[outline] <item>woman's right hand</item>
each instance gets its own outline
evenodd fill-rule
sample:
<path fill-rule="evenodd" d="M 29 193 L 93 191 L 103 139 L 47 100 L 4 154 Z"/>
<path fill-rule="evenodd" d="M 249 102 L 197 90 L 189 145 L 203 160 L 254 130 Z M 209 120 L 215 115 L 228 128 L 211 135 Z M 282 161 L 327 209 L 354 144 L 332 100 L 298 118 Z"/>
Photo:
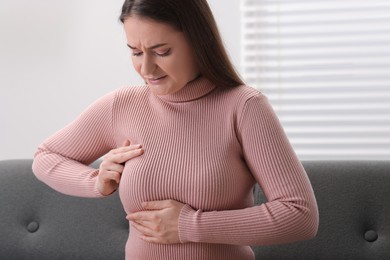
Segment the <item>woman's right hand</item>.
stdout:
<path fill-rule="evenodd" d="M 118 188 L 121 177 L 124 167 L 124 163 L 129 160 L 143 154 L 144 151 L 141 144 L 131 145 L 129 140 L 126 140 L 123 144 L 123 146 L 112 150 L 104 156 L 103 160 L 100 165 L 99 172 L 97 180 L 97 188 L 99 192 L 103 195 L 108 195 L 114 192 Z"/>

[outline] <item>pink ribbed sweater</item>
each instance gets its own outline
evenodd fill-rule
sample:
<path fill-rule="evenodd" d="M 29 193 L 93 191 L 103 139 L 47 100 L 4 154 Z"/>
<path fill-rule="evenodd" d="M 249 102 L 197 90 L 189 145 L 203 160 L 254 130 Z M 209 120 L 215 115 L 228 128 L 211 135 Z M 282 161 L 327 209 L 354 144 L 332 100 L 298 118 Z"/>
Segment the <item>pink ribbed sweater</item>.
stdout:
<path fill-rule="evenodd" d="M 318 224 L 318 211 L 311 185 L 266 97 L 254 89 L 246 86 L 227 89 L 216 87 L 203 77 L 189 83 L 178 92 L 164 96 L 153 95 L 147 86 L 121 88 L 101 98 L 91 105 L 73 122 L 49 138 L 38 148 L 33 165 L 33 170 L 37 177 L 55 189 L 66 194 L 89 197 L 101 197 L 95 186 L 98 170 L 86 166 L 112 149 L 120 146 L 128 138 L 133 144 L 142 143 L 145 150 L 143 155 L 127 162 L 120 182 L 119 195 L 125 211 L 129 213 L 142 210 L 141 201 L 173 199 L 186 204 L 179 217 L 179 234 L 182 244 L 166 245 L 147 243 L 139 239 L 137 230 L 130 230 L 126 248 L 126 260 L 160 259 L 165 260 L 244 260 L 255 259 L 249 245 L 266 245 L 308 239 L 315 235 Z M 254 207 L 252 189 L 256 182 L 260 183 L 268 202 Z"/>

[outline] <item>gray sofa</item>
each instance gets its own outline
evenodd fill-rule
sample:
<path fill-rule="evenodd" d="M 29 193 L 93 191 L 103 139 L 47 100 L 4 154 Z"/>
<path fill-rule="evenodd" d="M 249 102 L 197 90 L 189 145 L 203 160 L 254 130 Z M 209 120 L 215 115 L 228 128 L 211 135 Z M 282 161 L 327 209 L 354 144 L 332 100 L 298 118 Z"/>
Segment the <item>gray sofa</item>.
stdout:
<path fill-rule="evenodd" d="M 128 223 L 118 198 L 117 194 L 101 199 L 93 199 L 79 198 L 63 195 L 54 191 L 36 179 L 31 170 L 32 160 L 7 160 L 0 163 L 0 259 L 4 260 L 13 259 L 17 260 L 32 259 L 41 260 L 76 259 L 91 260 L 124 259 L 124 249 L 128 231 Z M 338 259 L 376 259 L 381 260 L 390 259 L 390 162 L 372 161 L 361 162 L 355 161 L 309 161 L 303 163 L 311 181 L 317 198 L 320 215 L 319 231 L 316 238 L 308 241 L 276 246 L 255 246 L 256 259 Z M 261 203 L 263 199 L 260 189 L 255 189 L 256 202 Z"/>

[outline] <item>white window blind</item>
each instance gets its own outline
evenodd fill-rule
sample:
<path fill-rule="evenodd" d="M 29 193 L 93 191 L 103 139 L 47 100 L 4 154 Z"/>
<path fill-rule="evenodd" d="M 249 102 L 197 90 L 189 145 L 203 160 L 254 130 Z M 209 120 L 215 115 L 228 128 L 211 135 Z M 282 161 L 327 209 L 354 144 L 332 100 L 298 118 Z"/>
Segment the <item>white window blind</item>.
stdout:
<path fill-rule="evenodd" d="M 307 160 L 390 160 L 390 0 L 241 0 L 242 20 L 242 55 L 241 72 L 247 84 L 257 88 L 268 96 L 283 125 L 292 144 L 300 159 Z"/>

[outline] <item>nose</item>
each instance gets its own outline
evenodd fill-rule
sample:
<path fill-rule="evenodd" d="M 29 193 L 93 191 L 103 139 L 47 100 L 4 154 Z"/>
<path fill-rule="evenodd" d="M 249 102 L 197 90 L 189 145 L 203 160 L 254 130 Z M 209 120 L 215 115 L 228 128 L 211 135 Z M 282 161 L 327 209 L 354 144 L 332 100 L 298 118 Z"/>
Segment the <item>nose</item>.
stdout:
<path fill-rule="evenodd" d="M 153 58 L 148 55 L 144 54 L 146 55 L 143 55 L 143 58 L 141 66 L 141 73 L 143 76 L 152 75 L 155 70 L 157 66 L 158 65 L 154 62 Z"/>

